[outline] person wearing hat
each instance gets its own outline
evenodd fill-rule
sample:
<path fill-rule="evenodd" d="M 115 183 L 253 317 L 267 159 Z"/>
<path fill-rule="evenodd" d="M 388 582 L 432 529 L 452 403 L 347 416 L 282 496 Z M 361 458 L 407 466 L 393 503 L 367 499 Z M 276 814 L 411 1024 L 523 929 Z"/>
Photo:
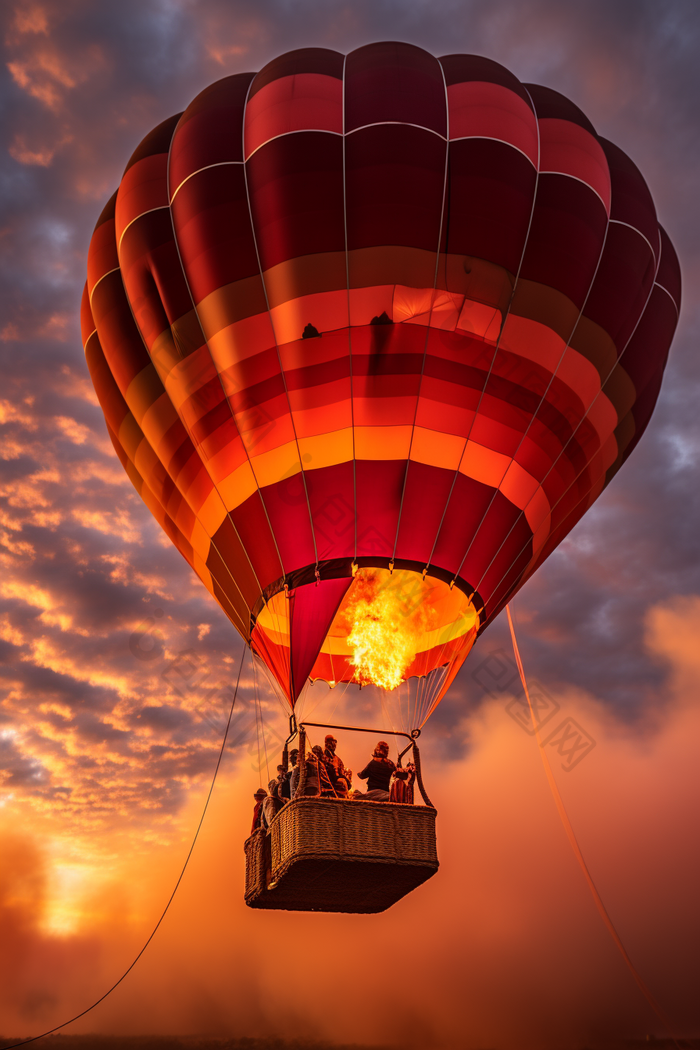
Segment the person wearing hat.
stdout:
<path fill-rule="evenodd" d="M 288 773 L 289 791 L 289 797 L 294 798 L 298 786 L 300 770 L 298 762 L 298 749 L 295 748 L 290 751 L 289 756 L 289 760 L 291 764 L 291 769 Z"/>
<path fill-rule="evenodd" d="M 251 834 L 258 828 L 261 826 L 263 802 L 267 796 L 267 792 L 263 788 L 259 788 L 254 794 L 255 804 L 251 830 Z"/>
<path fill-rule="evenodd" d="M 394 803 L 408 804 L 413 805 L 414 801 L 414 782 L 416 774 L 416 770 L 414 764 L 410 764 L 405 768 L 399 768 L 395 769 L 391 782 L 390 791 L 390 801 Z"/>
<path fill-rule="evenodd" d="M 315 760 L 318 771 L 318 776 L 319 792 L 321 796 L 328 797 L 335 797 L 337 793 L 332 781 L 330 769 L 325 759 L 324 752 L 320 745 L 314 745 L 312 749 L 312 762 Z M 308 775 L 308 766 L 307 768 L 307 777 Z"/>
<path fill-rule="evenodd" d="M 304 796 L 316 796 L 320 795 L 320 779 L 318 755 L 313 750 L 307 752 L 306 759 L 306 771 L 305 786 L 303 792 Z"/>
<path fill-rule="evenodd" d="M 290 798 L 289 772 L 284 770 L 284 765 L 280 764 L 277 767 L 277 796 L 286 803 Z"/>
<path fill-rule="evenodd" d="M 352 774 L 350 770 L 346 769 L 342 760 L 336 753 L 337 740 L 329 733 L 325 738 L 325 746 L 323 757 L 331 782 L 336 793 L 340 797 L 347 798 L 350 786 Z"/>
<path fill-rule="evenodd" d="M 384 741 L 380 741 L 375 748 L 371 759 L 365 768 L 357 774 L 359 778 L 368 782 L 368 791 L 363 794 L 357 792 L 356 797 L 377 801 L 389 801 L 389 790 L 391 778 L 396 768 L 394 762 L 388 757 L 389 751 L 389 745 Z"/>

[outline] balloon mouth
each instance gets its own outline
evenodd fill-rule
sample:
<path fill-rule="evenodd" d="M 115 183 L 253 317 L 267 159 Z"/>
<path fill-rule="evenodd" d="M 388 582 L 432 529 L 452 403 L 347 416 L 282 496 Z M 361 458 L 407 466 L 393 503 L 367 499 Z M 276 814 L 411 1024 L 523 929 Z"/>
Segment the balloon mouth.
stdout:
<path fill-rule="evenodd" d="M 388 692 L 396 689 L 411 678 L 428 676 L 440 668 L 459 668 L 474 643 L 482 624 L 476 595 L 429 574 L 406 568 L 356 565 L 354 574 L 306 583 L 280 591 L 270 597 L 256 619 L 251 639 L 254 650 L 261 656 L 293 703 L 308 680 L 323 680 L 333 687 L 341 683 L 374 685 Z"/>
<path fill-rule="evenodd" d="M 285 576 L 279 578 L 265 588 L 253 606 L 251 617 L 251 631 L 255 626 L 260 614 L 275 595 L 310 584 L 319 584 L 332 580 L 353 578 L 360 569 L 385 569 L 392 574 L 397 570 L 405 570 L 431 580 L 439 580 L 452 589 L 460 590 L 479 612 L 480 632 L 486 625 L 485 604 L 478 590 L 466 580 L 438 566 L 431 565 L 426 568 L 425 563 L 407 559 L 370 556 L 361 556 L 354 559 L 348 557 L 322 560 L 317 565 L 311 564 L 292 571 Z"/>

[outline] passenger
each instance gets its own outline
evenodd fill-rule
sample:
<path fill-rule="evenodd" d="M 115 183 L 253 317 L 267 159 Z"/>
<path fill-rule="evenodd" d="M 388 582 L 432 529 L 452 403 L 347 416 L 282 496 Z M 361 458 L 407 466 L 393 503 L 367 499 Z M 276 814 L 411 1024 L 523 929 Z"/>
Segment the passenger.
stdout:
<path fill-rule="evenodd" d="M 277 792 L 278 784 L 278 780 L 271 780 L 268 785 L 269 794 L 263 799 L 262 806 L 262 819 L 261 826 L 265 827 L 269 827 L 274 817 L 284 805 Z"/>
<path fill-rule="evenodd" d="M 306 757 L 306 777 L 305 786 L 303 792 L 303 796 L 317 796 L 320 794 L 319 777 L 319 764 L 316 755 L 310 751 Z M 297 775 L 297 787 L 300 774 Z"/>
<path fill-rule="evenodd" d="M 292 768 L 288 773 L 289 792 L 290 798 L 293 798 L 297 790 L 300 770 L 298 763 L 298 749 L 293 749 L 289 756 Z"/>
<path fill-rule="evenodd" d="M 251 830 L 251 834 L 258 828 L 261 826 L 263 802 L 267 795 L 267 793 L 264 789 L 260 788 L 254 793 L 255 804 Z"/>
<path fill-rule="evenodd" d="M 394 762 L 388 758 L 389 746 L 385 741 L 380 741 L 375 748 L 372 758 L 365 768 L 358 774 L 359 778 L 368 782 L 368 789 L 366 793 L 354 792 L 353 797 L 377 801 L 389 801 L 389 789 L 391 777 L 396 768 Z"/>
<path fill-rule="evenodd" d="M 334 790 L 338 796 L 347 798 L 351 782 L 352 772 L 345 767 L 341 758 L 336 754 L 337 740 L 330 734 L 325 737 L 324 759 Z"/>
<path fill-rule="evenodd" d="M 278 787 L 277 792 L 279 798 L 285 802 L 290 799 L 290 794 L 289 775 L 282 764 L 277 766 L 277 783 Z"/>
<path fill-rule="evenodd" d="M 336 797 L 337 793 L 333 785 L 330 772 L 324 756 L 323 749 L 317 744 L 311 749 L 316 760 L 320 790 L 320 795 L 324 797 Z"/>
<path fill-rule="evenodd" d="M 410 764 L 407 768 L 396 768 L 392 778 L 390 790 L 390 802 L 414 805 L 414 782 L 416 773 L 414 765 Z"/>

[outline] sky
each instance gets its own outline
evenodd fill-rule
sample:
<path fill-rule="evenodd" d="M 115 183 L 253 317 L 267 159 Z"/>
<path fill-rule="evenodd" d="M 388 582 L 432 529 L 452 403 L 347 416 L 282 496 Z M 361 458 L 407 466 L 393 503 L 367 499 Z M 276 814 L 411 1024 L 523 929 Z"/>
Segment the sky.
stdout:
<path fill-rule="evenodd" d="M 313 44 L 345 52 L 375 40 L 406 40 L 439 55 L 458 51 L 488 55 L 528 81 L 563 91 L 640 166 L 680 258 L 684 284 L 682 313 L 656 413 L 637 450 L 591 511 L 512 603 L 527 674 L 558 720 L 575 720 L 590 746 L 572 768 L 547 744 L 557 781 L 591 872 L 633 961 L 681 1035 L 699 1035 L 697 950 L 700 933 L 697 744 L 700 734 L 700 527 L 699 308 L 700 210 L 698 206 L 700 10 L 694 0 L 285 0 L 49 0 L 1 5 L 0 291 L 0 1034 L 32 1035 L 83 1009 L 119 976 L 144 942 L 171 891 L 197 824 L 217 756 L 242 646 L 231 625 L 150 517 L 114 455 L 84 361 L 77 320 L 88 242 L 97 217 L 141 137 L 219 77 L 259 68 L 282 51 Z M 229 745 L 202 836 L 173 908 L 143 959 L 116 993 L 73 1030 L 260 1035 L 441 1047 L 584 1046 L 609 1037 L 663 1034 L 603 927 L 561 828 L 534 739 L 527 733 L 503 616 L 483 636 L 433 720 L 422 751 L 430 792 L 439 810 L 440 873 L 384 915 L 360 918 L 249 912 L 243 905 L 243 841 L 250 822 L 251 798 L 285 730 L 277 704 L 246 663 Z M 351 765 L 362 760 L 364 743 L 342 741 Z M 258 748 L 255 697 L 265 711 L 265 739 Z"/>

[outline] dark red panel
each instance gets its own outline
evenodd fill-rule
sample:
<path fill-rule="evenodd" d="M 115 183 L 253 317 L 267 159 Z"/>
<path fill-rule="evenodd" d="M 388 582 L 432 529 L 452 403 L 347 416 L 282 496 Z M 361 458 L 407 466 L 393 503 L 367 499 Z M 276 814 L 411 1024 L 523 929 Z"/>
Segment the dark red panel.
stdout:
<path fill-rule="evenodd" d="M 169 192 L 171 197 L 186 178 L 201 169 L 213 164 L 242 161 L 242 121 L 246 97 L 253 73 L 243 73 L 224 78 L 210 85 L 197 95 L 184 112 L 174 134 L 170 151 L 169 174 Z"/>
<path fill-rule="evenodd" d="M 290 643 L 292 674 L 292 697 L 297 699 L 311 671 L 340 604 L 352 582 L 352 577 L 322 580 L 318 583 L 295 588 L 290 597 Z"/>
<path fill-rule="evenodd" d="M 529 94 L 517 77 L 502 65 L 486 57 L 474 55 L 454 54 L 440 57 L 439 61 L 443 69 L 447 86 L 460 83 L 475 81 L 498 84 L 515 92 L 532 108 L 532 102 Z"/>
<path fill-rule="evenodd" d="M 563 293 L 580 309 L 586 300 L 602 252 L 607 225 L 607 216 L 603 203 L 589 187 L 575 179 L 561 174 L 546 173 L 539 176 L 535 207 L 521 272 L 521 277 L 546 285 Z"/>
<path fill-rule="evenodd" d="M 526 83 L 524 87 L 530 94 L 538 119 L 553 119 L 566 120 L 579 125 L 593 135 L 597 137 L 595 129 L 590 121 L 580 109 L 568 98 L 552 89 L 538 85 Z"/>
<path fill-rule="evenodd" d="M 178 113 L 162 122 L 146 135 L 130 158 L 125 168 L 125 173 L 140 161 L 146 158 L 160 154 L 168 154 L 173 134 L 182 113 Z"/>
<path fill-rule="evenodd" d="M 394 125 L 365 128 L 346 139 L 346 199 L 348 246 L 350 250 L 378 245 L 402 245 L 437 251 L 445 180 L 446 142 L 418 128 Z"/>
<path fill-rule="evenodd" d="M 639 170 L 629 157 L 618 147 L 604 138 L 600 138 L 600 143 L 606 155 L 613 184 L 611 218 L 627 223 L 640 231 L 650 243 L 656 257 L 658 258 L 660 246 L 658 224 L 655 207 L 647 185 Z"/>
<path fill-rule="evenodd" d="M 214 290 L 233 282 L 259 274 L 259 267 L 251 225 L 243 165 L 211 168 L 189 180 L 182 188 L 172 204 L 172 214 L 183 263 L 194 299 L 198 303 Z M 264 296 L 251 302 L 249 313 L 254 314 L 265 309 Z"/>
<path fill-rule="evenodd" d="M 450 143 L 448 215 L 444 250 L 449 253 L 470 255 L 502 266 L 513 274 L 517 272 L 529 224 L 536 181 L 536 172 L 527 158 L 505 143 L 481 139 L 468 139 Z"/>
<path fill-rule="evenodd" d="M 428 128 L 444 136 L 447 132 L 446 99 L 444 80 L 441 67 L 437 60 L 426 51 L 408 44 L 389 42 L 371 44 L 350 53 L 347 57 L 345 72 L 345 123 L 346 133 L 373 123 L 399 122 L 413 124 Z"/>
<path fill-rule="evenodd" d="M 262 88 L 275 80 L 300 73 L 314 73 L 342 79 L 345 58 L 342 54 L 328 49 L 316 48 L 303 48 L 288 52 L 272 60 L 255 76 L 250 89 L 250 98 Z"/>
<path fill-rule="evenodd" d="M 532 558 L 531 536 L 525 520 L 522 516 L 501 550 L 495 557 L 489 567 L 485 572 L 479 588 L 479 592 L 485 603 L 486 618 L 490 621 L 497 610 L 495 603 L 505 590 L 510 591 L 516 584 Z M 462 572 L 464 573 L 466 569 L 466 562 Z"/>
<path fill-rule="evenodd" d="M 402 559 L 428 564 L 432 550 L 450 494 L 454 480 L 454 471 L 435 467 L 413 461 L 408 466 L 396 555 Z"/>
<path fill-rule="evenodd" d="M 646 184 L 637 169 L 623 152 L 601 138 L 610 169 L 612 194 L 611 203 L 611 221 L 601 264 L 585 308 L 585 315 L 606 330 L 616 343 L 618 352 L 622 352 L 643 311 L 649 295 L 657 266 L 659 235 L 654 206 Z"/>
<path fill-rule="evenodd" d="M 279 483 L 263 487 L 261 491 L 272 529 L 278 545 L 285 573 L 289 573 L 299 568 L 315 563 L 315 551 L 309 511 L 306 499 L 299 503 L 290 503 L 287 497 L 287 492 Z M 304 479 L 300 478 L 303 487 Z"/>
<path fill-rule="evenodd" d="M 260 595 L 260 588 L 241 541 L 234 528 L 230 518 L 226 517 L 212 539 L 213 544 L 223 561 L 230 567 L 235 567 L 235 576 L 236 582 L 247 602 L 251 610 Z"/>
<path fill-rule="evenodd" d="M 124 292 L 124 288 L 120 273 L 118 271 L 104 278 L 96 288 L 92 300 L 92 312 L 101 337 L 101 341 L 106 358 L 120 390 L 124 395 L 132 379 L 151 362 L 140 334 L 134 322 L 133 316 Z"/>
<path fill-rule="evenodd" d="M 263 271 L 288 259 L 320 252 L 344 251 L 345 245 L 343 202 L 343 143 L 339 136 L 318 132 L 298 132 L 270 141 L 255 152 L 246 164 L 250 201 L 261 264 Z"/>
<path fill-rule="evenodd" d="M 121 242 L 120 257 L 123 279 L 139 326 L 149 344 L 170 324 L 191 310 L 193 305 L 173 236 L 171 217 L 168 209 L 148 212 L 128 227 Z M 193 350 L 204 343 L 204 336 L 198 331 L 199 343 L 187 349 Z"/>
<path fill-rule="evenodd" d="M 230 514 L 233 524 L 248 554 L 256 576 L 262 589 L 277 580 L 284 575 L 285 570 L 280 561 L 259 491 L 254 493 Z"/>
<path fill-rule="evenodd" d="M 116 190 L 104 206 L 95 226 L 96 231 L 101 225 L 110 220 L 114 220 L 115 216 L 116 201 L 118 192 L 118 190 Z"/>
<path fill-rule="evenodd" d="M 584 311 L 586 316 L 601 326 L 612 338 L 620 354 L 623 350 L 648 298 L 656 267 L 656 261 L 652 252 L 636 231 L 626 225 L 610 222 L 606 242 L 599 269 Z"/>
<path fill-rule="evenodd" d="M 357 516 L 357 556 L 391 557 L 393 553 L 401 495 L 403 488 L 406 465 L 405 460 L 383 461 L 358 460 L 356 464 Z"/>
<path fill-rule="evenodd" d="M 670 345 L 677 325 L 678 317 L 674 302 L 665 290 L 656 285 L 646 309 L 621 359 L 621 365 L 633 381 L 638 394 L 646 388 L 651 379 L 665 363 Z"/>
<path fill-rule="evenodd" d="M 352 557 L 355 552 L 355 517 L 354 466 L 351 461 L 329 467 L 307 471 L 305 476 L 319 561 Z M 288 488 L 288 495 L 296 496 L 297 501 L 305 495 L 298 483 L 294 490 Z"/>

